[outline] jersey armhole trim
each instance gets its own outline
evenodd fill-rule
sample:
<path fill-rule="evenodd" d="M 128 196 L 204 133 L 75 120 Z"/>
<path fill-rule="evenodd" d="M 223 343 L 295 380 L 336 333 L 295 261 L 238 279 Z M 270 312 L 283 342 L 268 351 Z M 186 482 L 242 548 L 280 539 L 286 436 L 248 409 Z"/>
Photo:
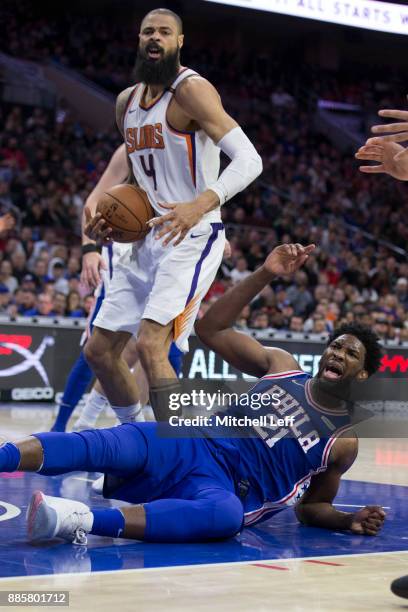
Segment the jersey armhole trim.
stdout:
<path fill-rule="evenodd" d="M 259 380 L 271 379 L 275 379 L 286 378 L 294 376 L 298 376 L 307 374 L 306 372 L 299 370 L 295 370 L 293 371 L 285 371 L 274 374 L 268 374 L 260 378 L 262 379 Z"/>
<path fill-rule="evenodd" d="M 351 425 L 347 425 L 335 431 L 334 436 L 330 437 L 324 448 L 322 455 L 322 463 L 317 472 L 327 470 L 329 457 L 334 444 L 341 435 L 347 431 L 354 429 Z"/>
<path fill-rule="evenodd" d="M 136 84 L 134 88 L 130 94 L 127 101 L 125 106 L 125 110 L 123 116 L 123 126 L 124 128 L 125 117 L 128 111 L 135 96 L 136 92 L 139 87 L 140 84 Z"/>

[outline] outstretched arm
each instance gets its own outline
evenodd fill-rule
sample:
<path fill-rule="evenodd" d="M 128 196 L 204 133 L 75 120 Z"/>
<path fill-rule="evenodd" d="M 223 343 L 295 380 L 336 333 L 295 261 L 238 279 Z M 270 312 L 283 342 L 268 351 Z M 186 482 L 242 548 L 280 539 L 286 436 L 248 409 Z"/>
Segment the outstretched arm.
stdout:
<path fill-rule="evenodd" d="M 338 491 L 341 477 L 352 465 L 357 455 L 358 449 L 358 442 L 356 437 L 340 437 L 334 445 L 330 454 L 329 465 L 325 472 L 312 477 L 311 484 L 298 503 L 295 509 L 299 521 L 306 525 L 337 530 L 350 530 L 356 534 L 375 535 L 381 530 L 386 514 L 380 506 L 367 506 L 354 513 L 338 511 L 332 504 Z"/>
<path fill-rule="evenodd" d="M 234 287 L 212 305 L 202 319 L 196 323 L 195 330 L 202 341 L 232 365 L 243 372 L 259 377 L 269 372 L 278 372 L 299 368 L 298 364 L 290 354 L 280 349 L 273 349 L 267 348 L 253 338 L 232 328 L 235 321 L 244 306 L 249 303 L 264 287 L 277 277 L 291 275 L 304 264 L 310 252 L 314 251 L 315 245 L 304 247 L 299 244 L 285 244 L 277 247 L 272 251 L 260 268 Z"/>

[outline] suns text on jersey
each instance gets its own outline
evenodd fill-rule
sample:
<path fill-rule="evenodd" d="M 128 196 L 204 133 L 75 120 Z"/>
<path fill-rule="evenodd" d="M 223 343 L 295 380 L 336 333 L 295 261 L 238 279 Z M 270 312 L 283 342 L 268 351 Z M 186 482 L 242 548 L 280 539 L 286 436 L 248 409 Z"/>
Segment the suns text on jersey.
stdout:
<path fill-rule="evenodd" d="M 126 129 L 125 136 L 127 153 L 130 154 L 136 151 L 148 149 L 164 149 L 165 145 L 163 135 L 163 128 L 161 123 L 157 123 L 153 125 L 144 125 L 140 127 L 130 127 Z"/>

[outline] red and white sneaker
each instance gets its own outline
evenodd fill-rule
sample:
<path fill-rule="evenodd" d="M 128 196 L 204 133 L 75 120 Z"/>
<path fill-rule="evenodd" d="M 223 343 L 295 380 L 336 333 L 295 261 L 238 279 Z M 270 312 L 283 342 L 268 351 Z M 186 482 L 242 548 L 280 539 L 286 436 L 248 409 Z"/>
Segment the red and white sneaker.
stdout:
<path fill-rule="evenodd" d="M 29 540 L 34 541 L 39 540 L 50 539 L 58 537 L 79 545 L 87 545 L 87 534 L 91 530 L 93 522 L 93 517 L 92 513 L 87 505 L 81 502 L 57 497 L 48 496 L 40 491 L 36 491 L 33 495 L 26 514 Z"/>

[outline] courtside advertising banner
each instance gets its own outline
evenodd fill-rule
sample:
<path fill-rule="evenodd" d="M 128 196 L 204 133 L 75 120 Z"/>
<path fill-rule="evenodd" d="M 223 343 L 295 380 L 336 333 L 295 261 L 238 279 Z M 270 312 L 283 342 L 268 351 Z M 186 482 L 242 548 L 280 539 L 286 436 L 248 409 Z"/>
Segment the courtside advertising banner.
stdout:
<path fill-rule="evenodd" d="M 205 0 L 220 4 L 259 10 L 302 18 L 311 19 L 336 24 L 396 34 L 408 35 L 408 6 L 397 3 L 388 3 L 372 0 Z"/>
<path fill-rule="evenodd" d="M 81 350 L 80 341 L 83 330 L 56 326 L 14 325 L 0 325 L 0 401 L 54 401 L 57 394 L 63 391 L 67 377 Z M 183 371 L 183 379 L 202 381 L 219 381 L 228 384 L 240 381 L 251 383 L 253 379 L 247 377 L 230 366 L 221 358 L 201 344 L 194 335 L 190 340 L 190 351 L 184 356 Z M 401 393 L 405 393 L 405 384 L 408 380 L 408 347 L 385 347 L 380 371 L 373 379 L 375 383 L 370 386 L 370 396 L 378 396 L 379 401 L 386 390 L 387 398 L 401 400 Z M 302 370 L 313 375 L 317 372 L 321 355 L 325 347 L 325 343 L 321 341 L 300 340 L 291 338 L 275 340 L 271 338 L 261 340 L 264 345 L 281 348 L 293 354 Z M 376 383 L 381 383 L 380 387 L 376 387 Z"/>

